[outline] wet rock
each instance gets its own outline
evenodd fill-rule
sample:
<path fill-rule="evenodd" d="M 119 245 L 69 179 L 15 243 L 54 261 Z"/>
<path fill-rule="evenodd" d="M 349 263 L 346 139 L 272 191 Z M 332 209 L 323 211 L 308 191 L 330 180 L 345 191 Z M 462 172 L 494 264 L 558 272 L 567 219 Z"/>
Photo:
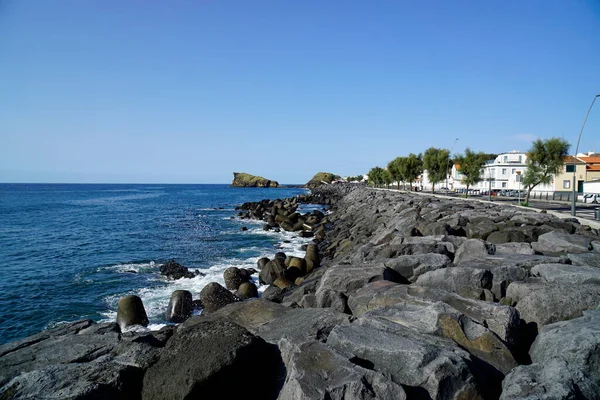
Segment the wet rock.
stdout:
<path fill-rule="evenodd" d="M 176 280 L 183 278 L 192 278 L 201 274 L 189 271 L 189 269 L 180 264 L 175 262 L 173 259 L 164 264 L 159 267 L 160 273 L 170 279 Z"/>
<path fill-rule="evenodd" d="M 243 282 L 239 287 L 236 293 L 236 296 L 241 299 L 258 298 L 258 292 L 257 288 L 255 284 L 250 282 Z"/>
<path fill-rule="evenodd" d="M 259 274 L 259 281 L 264 284 L 272 284 L 279 278 L 285 276 L 285 270 L 284 259 L 279 258 L 275 258 L 264 265 Z"/>
<path fill-rule="evenodd" d="M 200 293 L 200 299 L 206 311 L 211 312 L 218 310 L 226 305 L 237 301 L 236 297 L 229 291 L 225 288 L 219 284 L 215 282 L 211 282 L 202 289 Z"/>
<path fill-rule="evenodd" d="M 225 285 L 228 290 L 237 290 L 242 283 L 249 281 L 250 275 L 248 271 L 244 269 L 240 269 L 235 267 L 230 267 L 225 270 L 223 274 Z"/>
<path fill-rule="evenodd" d="M 260 270 L 271 260 L 267 259 L 269 258 L 263 257 L 257 261 L 257 268 Z"/>
<path fill-rule="evenodd" d="M 118 303 L 117 317 L 116 321 L 122 330 L 130 326 L 137 325 L 147 326 L 149 322 L 141 299 L 138 296 L 132 295 L 121 297 Z"/>
<path fill-rule="evenodd" d="M 307 246 L 305 256 L 306 270 L 306 274 L 310 273 L 316 268 L 320 267 L 320 256 L 318 248 L 315 244 L 311 244 Z"/>
<path fill-rule="evenodd" d="M 172 293 L 167 310 L 165 315 L 165 319 L 170 322 L 178 323 L 182 322 L 190 316 L 191 316 L 193 307 L 192 300 L 192 293 L 186 290 L 177 290 Z"/>

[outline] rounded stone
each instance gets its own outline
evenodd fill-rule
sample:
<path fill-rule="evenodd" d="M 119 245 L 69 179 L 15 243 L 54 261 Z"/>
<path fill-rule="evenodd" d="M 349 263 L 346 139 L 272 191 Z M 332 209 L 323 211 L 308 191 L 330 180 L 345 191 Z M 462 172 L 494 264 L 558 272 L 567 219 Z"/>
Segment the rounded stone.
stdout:
<path fill-rule="evenodd" d="M 211 282 L 202 289 L 200 293 L 200 299 L 204 306 L 205 310 L 210 312 L 215 311 L 223 307 L 236 301 L 236 297 L 229 291 L 225 288 L 219 284 L 215 282 Z"/>
<path fill-rule="evenodd" d="M 186 290 L 177 290 L 172 293 L 168 307 L 165 315 L 165 319 L 170 322 L 179 323 L 184 321 L 191 316 L 193 307 L 193 302 L 192 293 Z"/>
<path fill-rule="evenodd" d="M 257 262 L 257 266 L 260 271 L 270 260 L 266 257 L 261 257 Z"/>
<path fill-rule="evenodd" d="M 225 285 L 227 289 L 232 290 L 237 290 L 239 286 L 243 283 L 248 281 L 250 277 L 248 271 L 234 267 L 230 267 L 225 270 L 223 274 Z"/>
<path fill-rule="evenodd" d="M 258 298 L 258 292 L 257 288 L 253 283 L 249 282 L 243 282 L 239 287 L 236 293 L 239 298 L 244 299 L 254 298 Z"/>
<path fill-rule="evenodd" d="M 142 300 L 137 296 L 133 295 L 129 295 L 121 298 L 118 303 L 117 318 L 117 324 L 123 329 L 129 326 L 138 325 L 147 326 L 149 322 Z"/>

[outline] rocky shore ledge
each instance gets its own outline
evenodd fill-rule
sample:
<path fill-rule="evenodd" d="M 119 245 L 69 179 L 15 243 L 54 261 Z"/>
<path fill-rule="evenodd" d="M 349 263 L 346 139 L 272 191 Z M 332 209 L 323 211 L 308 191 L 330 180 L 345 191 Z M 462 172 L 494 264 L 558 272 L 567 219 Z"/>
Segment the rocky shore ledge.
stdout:
<path fill-rule="evenodd" d="M 208 398 L 285 399 L 600 399 L 600 232 L 571 218 L 560 219 L 545 213 L 494 204 L 413 194 L 376 191 L 355 185 L 328 185 L 315 190 L 301 201 L 329 204 L 333 213 L 297 214 L 297 199 L 243 204 L 239 217 L 265 220 L 265 229 L 285 229 L 314 238 L 304 258 L 287 257 L 281 253 L 257 263 L 259 279 L 271 285 L 258 300 L 255 286 L 248 280 L 254 270 L 231 269 L 225 272 L 226 288 L 212 282 L 200 293 L 203 315 L 189 317 L 191 294 L 175 294 L 168 313 L 181 316 L 183 323 L 154 332 L 130 333 L 124 328 L 132 323 L 147 324 L 142 304 L 133 296 L 120 300 L 118 323 L 99 324 L 86 320 L 48 330 L 34 336 L 0 346 L 0 399 L 26 398 L 97 399 L 101 398 L 154 399 Z"/>

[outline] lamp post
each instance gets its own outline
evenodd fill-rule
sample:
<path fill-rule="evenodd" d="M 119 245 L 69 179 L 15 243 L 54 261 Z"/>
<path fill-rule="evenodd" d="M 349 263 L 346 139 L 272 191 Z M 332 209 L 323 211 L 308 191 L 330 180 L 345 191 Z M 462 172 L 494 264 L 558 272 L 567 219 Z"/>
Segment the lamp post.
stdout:
<path fill-rule="evenodd" d="M 460 139 L 456 138 L 450 150 L 448 157 L 446 173 L 446 184 L 447 194 L 448 196 L 450 191 L 449 188 L 449 168 L 451 153 L 456 143 L 456 142 Z"/>
<path fill-rule="evenodd" d="M 586 123 L 589 115 L 594 104 L 597 98 L 600 97 L 600 94 L 597 94 L 594 98 L 587 112 L 579 134 L 574 157 L 573 158 L 573 177 L 572 192 L 573 196 L 572 200 L 571 215 L 576 217 L 576 199 L 577 201 L 576 194 L 576 165 L 577 155 L 581 137 Z"/>
<path fill-rule="evenodd" d="M 518 198 L 518 205 L 521 205 L 521 171 L 516 171 L 517 177 L 518 183 L 519 181 Z"/>

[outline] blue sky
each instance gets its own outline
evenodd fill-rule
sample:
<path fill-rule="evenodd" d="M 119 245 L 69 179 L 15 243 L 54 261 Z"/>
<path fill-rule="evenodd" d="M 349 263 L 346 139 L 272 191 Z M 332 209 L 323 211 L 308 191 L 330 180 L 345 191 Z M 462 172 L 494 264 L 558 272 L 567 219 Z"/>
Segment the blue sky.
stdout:
<path fill-rule="evenodd" d="M 430 146 L 449 148 L 458 136 L 455 153 L 468 148 L 490 152 L 528 149 L 533 138 L 563 137 L 574 144 L 591 101 L 600 90 L 600 3 L 595 0 L 495 0 L 483 1 L 349 0 L 255 1 L 199 0 L 141 1 L 75 0 L 0 0 L 0 182 L 97 182 L 230 183 L 233 171 L 244 171 L 288 183 L 304 183 L 318 170 L 353 176 L 408 152 L 421 152 Z M 581 141 L 581 151 L 600 150 L 600 100 L 592 111 Z"/>

